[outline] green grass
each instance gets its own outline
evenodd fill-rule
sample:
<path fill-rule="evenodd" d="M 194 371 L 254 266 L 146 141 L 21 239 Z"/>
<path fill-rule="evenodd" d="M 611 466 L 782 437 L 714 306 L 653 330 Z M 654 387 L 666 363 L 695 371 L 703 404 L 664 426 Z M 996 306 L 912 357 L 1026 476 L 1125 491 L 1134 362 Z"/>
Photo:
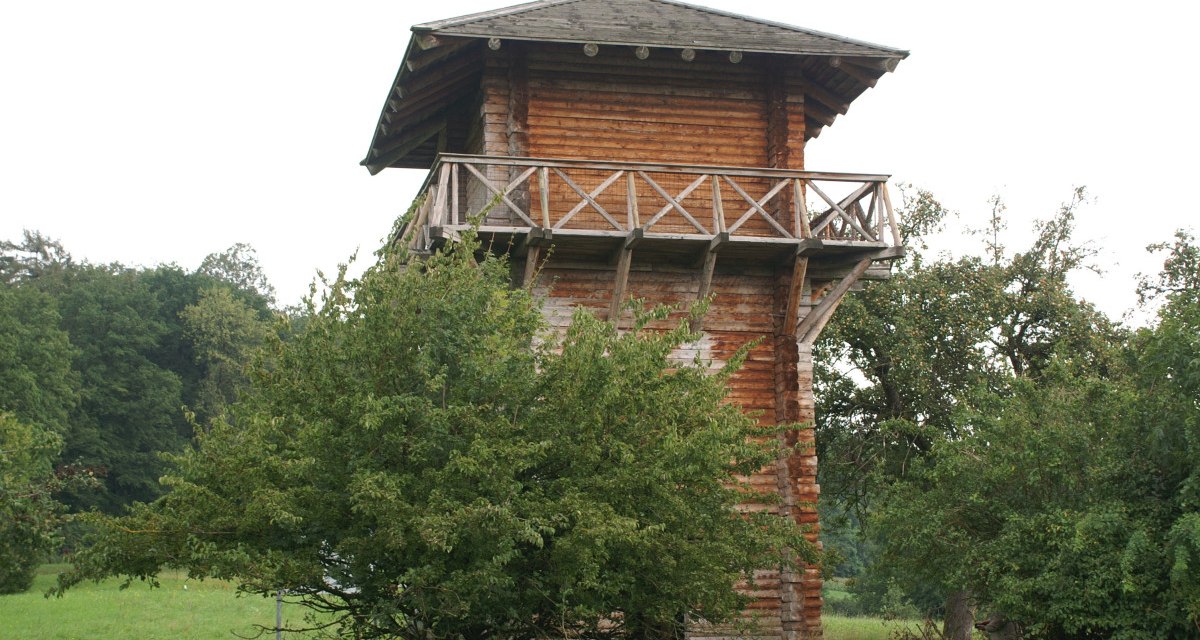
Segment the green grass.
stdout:
<path fill-rule="evenodd" d="M 160 578 L 161 588 L 153 589 L 142 583 L 132 583 L 128 589 L 120 590 L 121 580 L 115 579 L 96 584 L 86 583 L 73 588 L 62 598 L 45 598 L 44 594 L 65 565 L 48 565 L 41 568 L 33 589 L 23 594 L 0 596 L 0 637 L 26 640 L 209 639 L 233 639 L 253 636 L 259 631 L 255 624 L 273 627 L 275 619 L 275 600 L 266 598 L 237 595 L 234 584 L 215 580 L 194 581 L 177 572 L 166 572 Z M 284 604 L 284 625 L 303 626 L 305 610 L 297 605 Z M 273 638 L 271 633 L 262 637 Z"/>
<path fill-rule="evenodd" d="M 194 581 L 177 572 L 167 572 L 160 577 L 161 587 L 153 590 L 143 583 L 135 583 L 125 590 L 118 589 L 122 580 L 115 579 L 96 584 L 86 583 L 73 588 L 62 598 L 46 599 L 43 595 L 66 565 L 47 565 L 41 568 L 33 589 L 23 594 L 0 596 L 0 639 L 17 638 L 25 640 L 126 640 L 232 639 L 255 636 L 259 629 L 255 625 L 274 626 L 275 600 L 249 596 L 238 596 L 233 584 L 216 580 Z M 904 622 L 887 622 L 873 618 L 852 618 L 827 614 L 823 616 L 826 640 L 884 640 Z M 284 604 L 284 625 L 304 626 L 304 608 L 295 605 Z M 265 640 L 275 637 L 269 633 L 261 637 Z"/>
<path fill-rule="evenodd" d="M 885 621 L 878 618 L 856 617 L 846 617 L 825 614 L 821 617 L 824 629 L 824 639 L 829 640 L 886 640 L 893 631 L 908 623 L 908 621 Z"/>

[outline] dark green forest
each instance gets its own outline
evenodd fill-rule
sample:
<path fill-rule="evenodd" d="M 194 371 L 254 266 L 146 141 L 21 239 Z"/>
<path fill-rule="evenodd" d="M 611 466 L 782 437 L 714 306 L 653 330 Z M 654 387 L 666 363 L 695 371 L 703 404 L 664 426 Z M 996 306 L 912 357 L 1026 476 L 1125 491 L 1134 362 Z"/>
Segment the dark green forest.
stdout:
<path fill-rule="evenodd" d="M 912 191 L 902 213 L 908 256 L 896 264 L 891 280 L 870 283 L 846 299 L 816 344 L 817 433 L 826 575 L 846 579 L 854 600 L 830 604 L 827 610 L 853 614 L 924 616 L 940 621 L 946 638 L 966 638 L 977 621 L 988 620 L 1039 638 L 1183 638 L 1200 636 L 1200 246 L 1187 230 L 1146 249 L 1162 257 L 1162 268 L 1136 284 L 1143 326 L 1131 327 L 1107 317 L 1071 290 L 1072 275 L 1095 267 L 1096 249 L 1074 238 L 1075 218 L 1087 205 L 1082 191 L 1027 233 L 1027 246 L 1004 247 L 1006 213 L 1000 200 L 972 239 L 978 250 L 949 259 L 927 248 L 923 239 L 941 228 L 948 214 L 931 194 Z M 115 515 L 163 495 L 169 455 L 183 452 L 214 420 L 227 428 L 239 419 L 232 407 L 249 384 L 248 364 L 272 372 L 259 355 L 261 345 L 296 339 L 305 313 L 281 308 L 250 247 L 241 244 L 211 255 L 194 271 L 174 265 L 135 268 L 77 261 L 58 243 L 32 231 L 0 248 L 0 591 L 25 590 L 32 567 L 81 543 L 72 514 L 94 511 Z"/>
<path fill-rule="evenodd" d="M 143 268 L 77 262 L 61 244 L 36 232 L 27 232 L 22 239 L 0 242 L 0 418 L 4 427 L 0 458 L 3 483 L 0 497 L 0 591 L 24 590 L 32 579 L 32 569 L 52 551 L 69 550 L 76 541 L 70 529 L 60 530 L 61 514 L 96 510 L 116 515 L 135 502 L 151 502 L 165 491 L 159 480 L 167 467 L 163 454 L 182 451 L 192 439 L 195 427 L 222 413 L 246 382 L 242 368 L 265 337 L 278 328 L 273 293 L 250 246 L 240 244 L 210 255 L 193 271 L 172 264 Z"/>

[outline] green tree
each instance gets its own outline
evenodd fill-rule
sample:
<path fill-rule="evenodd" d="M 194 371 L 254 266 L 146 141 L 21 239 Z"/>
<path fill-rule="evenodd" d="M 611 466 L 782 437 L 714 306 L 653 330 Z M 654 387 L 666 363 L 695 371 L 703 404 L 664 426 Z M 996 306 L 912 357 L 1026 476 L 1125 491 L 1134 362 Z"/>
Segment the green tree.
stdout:
<path fill-rule="evenodd" d="M 159 453 L 179 451 L 187 442 L 187 433 L 181 432 L 182 402 L 180 376 L 157 363 L 163 342 L 171 327 L 162 319 L 160 302 L 140 272 L 117 265 L 99 266 L 83 264 L 66 271 L 52 289 L 62 320 L 62 325 L 76 349 L 73 366 L 80 378 L 80 400 L 71 417 L 62 459 L 83 464 L 105 477 L 102 492 L 69 492 L 64 499 L 76 509 L 100 508 L 115 513 L 132 501 L 150 501 L 162 492 L 158 479 L 166 468 Z"/>
<path fill-rule="evenodd" d="M 1168 252 L 1158 277 L 1144 279 L 1138 291 L 1144 301 L 1160 305 L 1157 326 L 1140 331 L 1133 343 L 1134 369 L 1139 390 L 1138 423 L 1145 426 L 1138 435 L 1142 448 L 1153 465 L 1154 495 L 1158 502 L 1168 504 L 1163 526 L 1170 586 L 1167 602 L 1176 609 L 1184 611 L 1195 632 L 1200 632 L 1200 246 L 1191 234 L 1181 230 L 1176 233 L 1174 242 L 1151 245 L 1150 250 Z"/>
<path fill-rule="evenodd" d="M 864 526 L 886 551 L 889 540 L 906 534 L 890 528 L 901 521 L 872 518 L 873 502 L 898 484 L 920 490 L 930 482 L 913 471 L 935 457 L 943 444 L 970 436 L 972 427 L 961 418 L 982 399 L 1011 394 L 1013 385 L 1022 379 L 1038 379 L 1059 352 L 1067 352 L 1102 372 L 1111 366 L 1117 332 L 1102 314 L 1074 298 L 1066 281 L 1069 274 L 1085 266 L 1090 251 L 1070 241 L 1075 212 L 1084 200 L 1081 190 L 1053 218 L 1039 225 L 1034 242 L 1026 251 L 1009 256 L 998 241 L 1003 224 L 1003 204 L 994 200 L 986 256 L 928 263 L 918 251 L 889 281 L 875 284 L 845 301 L 818 344 L 817 391 L 822 403 L 816 428 L 823 494 L 859 510 Z M 912 562 L 898 562 L 893 554 L 891 564 L 877 563 L 876 585 L 899 581 L 911 595 L 932 589 L 943 596 L 946 636 L 965 639 L 971 634 L 970 594 L 954 572 Z M 919 194 L 911 206 L 919 220 L 936 222 L 942 210 L 928 194 Z M 958 562 L 954 557 L 943 557 L 945 564 Z"/>
<path fill-rule="evenodd" d="M 207 255 L 197 270 L 197 274 L 209 277 L 219 282 L 223 282 L 237 290 L 250 295 L 252 302 L 261 302 L 268 306 L 275 303 L 275 290 L 259 263 L 256 250 L 250 245 L 245 243 L 236 243 L 222 252 Z"/>
<path fill-rule="evenodd" d="M 191 407 L 197 413 L 199 422 L 203 424 L 224 413 L 227 406 L 235 401 L 239 393 L 248 388 L 250 381 L 246 371 L 252 361 L 254 353 L 265 344 L 272 331 L 271 323 L 263 319 L 260 313 L 246 302 L 236 297 L 228 288 L 216 287 L 204 290 L 196 302 L 183 309 L 180 315 L 185 333 L 194 351 L 196 360 L 205 373 L 198 385 Z"/>
<path fill-rule="evenodd" d="M 230 410 L 237 427 L 220 418 L 197 438 L 197 447 L 178 456 L 170 493 L 122 518 L 93 517 L 99 536 L 61 585 L 117 573 L 149 579 L 165 566 L 185 567 L 192 575 L 238 579 L 246 591 L 269 595 L 281 588 L 311 606 L 333 612 L 343 634 L 356 637 L 452 638 L 497 635 L 514 638 L 678 636 L 686 619 L 728 620 L 747 602 L 732 588 L 757 568 L 781 565 L 790 549 L 811 560 L 814 552 L 794 522 L 763 512 L 741 512 L 735 505 L 760 496 L 737 479 L 773 459 L 772 438 L 724 399 L 726 381 L 736 363 L 711 376 L 703 363 L 678 363 L 668 355 L 691 335 L 685 323 L 668 333 L 636 329 L 620 335 L 612 325 L 580 312 L 560 342 L 550 337 L 529 291 L 509 289 L 507 264 L 490 256 L 476 263 L 472 238 L 462 246 L 418 263 L 387 254 L 359 280 L 332 281 L 321 305 L 310 309 L 303 335 L 270 341 L 269 365 L 256 368 L 252 392 Z"/>
<path fill-rule="evenodd" d="M 60 319 L 52 299 L 31 285 L 0 285 L 0 411 L 9 412 L 19 420 L 62 434 L 66 433 L 70 413 L 77 401 L 78 377 L 72 369 L 73 350 L 67 334 L 59 329 Z"/>
<path fill-rule="evenodd" d="M 951 410 L 958 434 L 934 442 L 928 452 L 915 457 L 904 476 L 882 485 L 872 499 L 871 522 L 883 535 L 878 565 L 898 580 L 960 586 L 986 607 L 1021 621 L 1034 638 L 1144 638 L 1193 637 L 1200 629 L 1200 585 L 1195 569 L 1200 558 L 1200 519 L 1196 501 L 1200 464 L 1200 294 L 1194 284 L 1198 254 L 1189 235 L 1179 233 L 1174 244 L 1153 247 L 1169 251 L 1163 272 L 1141 288 L 1164 298 L 1157 325 L 1106 349 L 1078 347 L 1106 340 L 1072 340 L 1083 333 L 1067 332 L 1054 348 L 998 391 L 981 386 L 959 400 Z"/>
<path fill-rule="evenodd" d="M 56 275 L 73 264 L 71 256 L 59 242 L 45 236 L 38 231 L 24 230 L 21 242 L 0 240 L 0 281 L 11 284 Z"/>
<path fill-rule="evenodd" d="M 54 545 L 62 505 L 51 496 L 55 487 L 53 465 L 62 439 L 51 430 L 19 421 L 11 414 L 0 411 L 0 594 L 24 592 L 32 585 L 37 567 Z"/>

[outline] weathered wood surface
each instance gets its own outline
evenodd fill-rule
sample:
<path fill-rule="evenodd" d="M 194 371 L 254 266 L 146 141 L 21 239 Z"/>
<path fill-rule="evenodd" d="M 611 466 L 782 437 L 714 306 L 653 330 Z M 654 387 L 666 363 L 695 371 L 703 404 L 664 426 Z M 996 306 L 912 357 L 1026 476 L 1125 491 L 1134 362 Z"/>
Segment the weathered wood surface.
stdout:
<path fill-rule="evenodd" d="M 886 185 L 887 176 L 827 173 L 775 168 L 760 169 L 686 164 L 623 162 L 443 154 L 426 182 L 426 191 L 436 191 L 432 212 L 420 223 L 463 231 L 481 213 L 480 234 L 519 234 L 537 228 L 551 229 L 560 241 L 570 237 L 623 239 L 636 229 L 648 240 L 678 240 L 711 243 L 724 233 L 732 244 L 750 242 L 792 247 L 798 252 L 804 243 L 819 240 L 831 250 L 877 249 L 896 245 L 899 236 Z M 822 210 L 806 210 L 813 201 L 825 205 Z M 445 186 L 446 175 L 454 177 L 451 189 Z"/>

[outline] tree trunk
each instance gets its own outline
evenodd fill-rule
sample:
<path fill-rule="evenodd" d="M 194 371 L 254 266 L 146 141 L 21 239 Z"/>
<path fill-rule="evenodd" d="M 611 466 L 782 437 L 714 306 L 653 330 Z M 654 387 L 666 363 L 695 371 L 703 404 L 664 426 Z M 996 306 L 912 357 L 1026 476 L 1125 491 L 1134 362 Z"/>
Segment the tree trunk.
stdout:
<path fill-rule="evenodd" d="M 964 590 L 956 590 L 947 595 L 945 606 L 945 615 L 943 627 L 943 636 L 945 640 L 971 640 L 974 627 L 974 616 L 972 611 L 970 594 Z"/>

